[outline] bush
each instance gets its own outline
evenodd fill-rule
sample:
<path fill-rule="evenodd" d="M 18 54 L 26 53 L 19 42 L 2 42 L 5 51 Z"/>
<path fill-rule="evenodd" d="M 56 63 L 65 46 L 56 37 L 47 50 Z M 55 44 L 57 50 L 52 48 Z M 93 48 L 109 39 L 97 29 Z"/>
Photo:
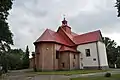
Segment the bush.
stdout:
<path fill-rule="evenodd" d="M 111 77 L 111 73 L 107 73 L 106 72 L 105 77 Z"/>
<path fill-rule="evenodd" d="M 120 68 L 120 57 L 117 57 L 117 59 L 115 63 L 116 63 L 117 68 Z"/>
<path fill-rule="evenodd" d="M 0 77 L 2 75 L 2 71 L 0 69 Z"/>

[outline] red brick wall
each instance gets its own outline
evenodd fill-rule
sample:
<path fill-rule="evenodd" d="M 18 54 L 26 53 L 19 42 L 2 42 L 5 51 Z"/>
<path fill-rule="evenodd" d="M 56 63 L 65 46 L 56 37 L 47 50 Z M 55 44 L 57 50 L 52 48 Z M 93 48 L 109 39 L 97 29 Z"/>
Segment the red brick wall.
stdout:
<path fill-rule="evenodd" d="M 73 69 L 79 69 L 79 54 L 75 53 L 70 53 L 70 67 L 71 71 Z M 75 58 L 74 60 L 74 56 L 75 54 Z"/>
<path fill-rule="evenodd" d="M 60 54 L 59 65 L 59 69 L 60 69 L 68 70 L 69 68 L 70 63 L 69 65 L 70 62 L 69 57 L 69 52 L 61 52 Z M 64 67 L 63 68 L 62 63 L 64 63 Z"/>
<path fill-rule="evenodd" d="M 56 50 L 59 50 L 61 47 L 61 45 L 57 44 L 55 44 L 55 50 L 54 59 L 55 65 L 54 63 L 55 69 L 56 70 L 60 69 L 59 68 L 58 64 L 60 63 L 58 63 L 59 59 L 56 59 Z M 60 57 L 60 56 L 59 55 L 59 57 Z"/>
<path fill-rule="evenodd" d="M 60 50 L 59 49 L 61 45 L 60 45 L 53 43 L 41 43 L 39 44 L 36 45 L 35 53 L 36 51 L 35 56 L 35 60 L 36 68 L 39 70 L 51 70 L 66 69 L 64 70 L 71 69 L 78 69 L 79 67 L 79 55 L 75 53 L 67 52 L 61 52 L 60 55 L 59 59 L 56 59 L 56 50 Z M 75 67 L 73 67 L 73 62 L 75 63 Z M 74 53 L 76 56 L 75 60 L 74 58 Z M 64 67 L 63 68 L 62 63 L 64 63 Z"/>
<path fill-rule="evenodd" d="M 36 54 L 35 53 L 36 57 L 36 63 L 37 69 L 44 70 L 53 70 L 54 68 L 54 60 L 53 62 L 54 57 L 53 59 L 55 52 L 54 48 L 55 50 L 54 45 L 54 43 L 42 43 L 38 45 L 37 44 L 36 53 L 40 53 L 38 55 Z"/>

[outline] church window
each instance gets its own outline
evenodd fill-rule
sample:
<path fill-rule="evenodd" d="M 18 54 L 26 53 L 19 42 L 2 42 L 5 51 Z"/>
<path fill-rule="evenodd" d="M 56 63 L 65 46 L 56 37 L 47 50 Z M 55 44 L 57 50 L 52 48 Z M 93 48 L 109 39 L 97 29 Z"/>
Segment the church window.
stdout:
<path fill-rule="evenodd" d="M 93 61 L 96 61 L 96 58 L 94 58 Z"/>
<path fill-rule="evenodd" d="M 65 67 L 65 63 L 62 63 L 62 67 L 64 68 Z"/>
<path fill-rule="evenodd" d="M 90 55 L 90 49 L 85 49 L 86 55 L 86 57 L 89 57 Z"/>
<path fill-rule="evenodd" d="M 59 59 L 59 51 L 56 51 L 56 59 Z"/>
<path fill-rule="evenodd" d="M 75 53 L 74 55 L 74 59 L 76 59 Z"/>

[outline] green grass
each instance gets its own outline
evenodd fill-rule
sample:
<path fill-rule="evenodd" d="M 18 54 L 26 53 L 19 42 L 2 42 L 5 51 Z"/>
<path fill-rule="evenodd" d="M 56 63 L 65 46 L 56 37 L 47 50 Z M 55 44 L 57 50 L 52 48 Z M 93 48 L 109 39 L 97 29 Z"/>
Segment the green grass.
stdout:
<path fill-rule="evenodd" d="M 66 75 L 79 74 L 85 74 L 90 73 L 103 72 L 107 72 L 107 70 L 74 70 L 70 71 L 54 71 L 46 72 L 48 71 L 42 72 L 33 72 L 40 75 L 54 75 L 52 74 L 57 75 Z"/>
<path fill-rule="evenodd" d="M 85 77 L 77 78 L 73 78 L 70 80 L 120 80 L 120 74 L 115 74 L 110 77 L 99 76 L 93 77 Z"/>

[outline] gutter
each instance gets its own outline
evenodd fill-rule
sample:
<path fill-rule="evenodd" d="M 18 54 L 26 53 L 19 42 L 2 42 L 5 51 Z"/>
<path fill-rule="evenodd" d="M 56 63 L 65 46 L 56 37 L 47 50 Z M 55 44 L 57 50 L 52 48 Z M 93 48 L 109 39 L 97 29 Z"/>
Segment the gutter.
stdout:
<path fill-rule="evenodd" d="M 101 69 L 100 63 L 100 59 L 99 54 L 98 44 L 97 43 L 99 42 L 96 42 L 97 53 L 98 61 L 98 69 Z"/>

